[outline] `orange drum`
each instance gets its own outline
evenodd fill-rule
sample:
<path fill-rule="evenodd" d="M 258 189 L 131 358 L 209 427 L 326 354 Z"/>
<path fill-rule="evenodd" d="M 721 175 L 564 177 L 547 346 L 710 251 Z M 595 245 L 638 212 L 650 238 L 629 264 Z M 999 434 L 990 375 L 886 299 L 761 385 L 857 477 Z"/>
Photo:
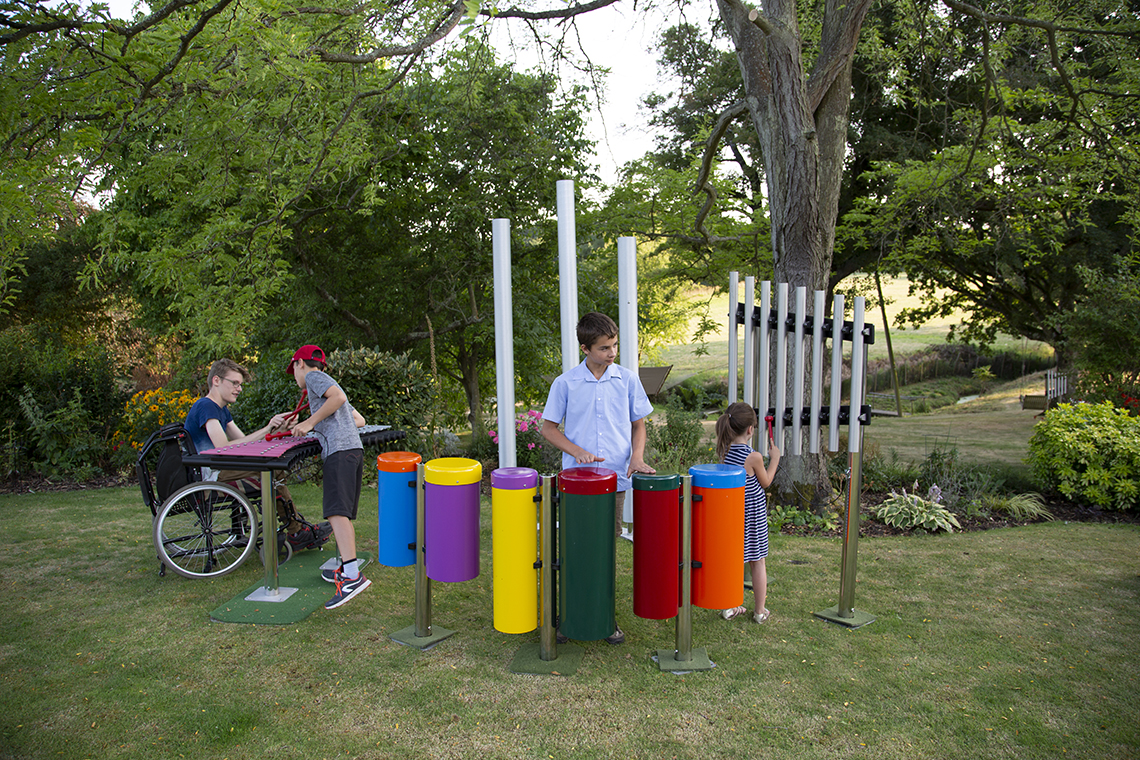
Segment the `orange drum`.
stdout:
<path fill-rule="evenodd" d="M 737 465 L 705 464 L 691 467 L 693 501 L 692 510 L 692 550 L 691 601 L 693 605 L 708 609 L 729 609 L 743 604 L 744 514 L 745 470 Z"/>

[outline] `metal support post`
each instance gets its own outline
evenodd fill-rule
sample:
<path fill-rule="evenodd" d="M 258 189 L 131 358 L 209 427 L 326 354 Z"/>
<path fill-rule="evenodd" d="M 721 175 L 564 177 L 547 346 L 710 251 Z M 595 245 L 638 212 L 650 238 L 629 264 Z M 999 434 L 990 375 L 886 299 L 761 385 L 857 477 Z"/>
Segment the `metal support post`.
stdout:
<path fill-rule="evenodd" d="M 710 670 L 714 667 L 705 648 L 692 648 L 692 616 L 691 593 L 692 551 L 691 545 L 692 527 L 692 475 L 685 474 L 680 476 L 682 505 L 680 520 L 680 588 L 681 596 L 676 623 L 676 645 L 674 650 L 657 649 L 656 658 L 659 669 L 666 672 L 684 672 Z"/>
<path fill-rule="evenodd" d="M 453 635 L 455 631 L 439 627 L 433 630 L 431 607 L 431 581 L 426 572 L 425 519 L 426 514 L 425 495 L 425 476 L 424 463 L 420 462 L 416 467 L 416 534 L 415 599 L 414 624 L 391 634 L 394 640 L 425 651 L 441 641 Z"/>

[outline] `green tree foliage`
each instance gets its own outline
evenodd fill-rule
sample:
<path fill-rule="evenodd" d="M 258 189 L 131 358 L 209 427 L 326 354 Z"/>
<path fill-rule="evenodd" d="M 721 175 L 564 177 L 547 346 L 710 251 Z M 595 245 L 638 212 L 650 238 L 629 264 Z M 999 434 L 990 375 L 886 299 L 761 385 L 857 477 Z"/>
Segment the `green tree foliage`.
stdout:
<path fill-rule="evenodd" d="M 556 180 L 584 174 L 589 145 L 583 137 L 583 103 L 577 98 L 558 101 L 554 80 L 515 72 L 510 66 L 497 64 L 488 49 L 473 41 L 433 67 L 410 75 L 381 105 L 364 109 L 373 128 L 364 144 L 370 164 L 368 173 L 313 188 L 311 207 L 293 224 L 287 253 L 295 279 L 276 302 L 257 340 L 263 344 L 292 336 L 295 341 L 378 345 L 391 351 L 412 351 L 426 368 L 434 368 L 448 388 L 461 390 L 473 427 L 481 428 L 485 394 L 494 384 L 494 324 L 491 219 L 511 220 L 515 362 L 524 397 L 537 395 L 542 376 L 556 367 L 557 325 L 557 258 L 554 219 Z M 355 200 L 342 208 L 335 205 L 337 196 Z"/>
<path fill-rule="evenodd" d="M 943 41 L 922 51 L 932 70 L 941 71 L 936 88 L 918 79 L 913 90 L 940 118 L 940 141 L 925 152 L 877 161 L 863 178 L 871 192 L 858 199 L 847 219 L 845 244 L 882 251 L 884 268 L 907 273 L 924 303 L 899 319 L 915 323 L 961 310 L 968 316 L 952 337 L 986 345 L 1000 331 L 1047 342 L 1057 348 L 1067 363 L 1067 315 L 1086 297 L 1087 272 L 1116 272 L 1136 251 L 1135 209 L 1140 201 L 1140 147 L 1134 98 L 1140 42 L 1135 18 L 1116 3 L 1096 3 L 1041 32 L 1011 17 L 989 18 L 980 28 L 970 16 L 935 17 L 926 35 Z M 1135 265 L 1123 267 L 1125 278 L 1137 276 Z"/>
<path fill-rule="evenodd" d="M 1059 331 L 1066 336 L 1065 349 L 1078 373 L 1076 383 L 1080 393 L 1086 400 L 1095 401 L 1107 400 L 1120 407 L 1129 409 L 1134 415 L 1140 414 L 1140 277 L 1136 275 L 1137 265 L 1129 266 L 1128 261 L 1120 261 L 1118 269 L 1103 271 L 1080 265 L 1076 269 L 1085 289 L 1070 313 L 1056 316 L 1062 323 Z"/>

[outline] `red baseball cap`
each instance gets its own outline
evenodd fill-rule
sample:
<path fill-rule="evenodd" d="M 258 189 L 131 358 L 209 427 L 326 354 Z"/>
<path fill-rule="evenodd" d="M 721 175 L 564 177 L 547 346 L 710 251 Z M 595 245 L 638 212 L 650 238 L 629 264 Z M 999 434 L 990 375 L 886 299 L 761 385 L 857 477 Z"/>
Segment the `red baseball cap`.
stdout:
<path fill-rule="evenodd" d="M 322 362 L 326 362 L 326 356 L 324 351 L 317 345 L 310 344 L 303 346 L 296 351 L 286 368 L 286 372 L 291 375 L 294 374 L 294 363 L 298 360 L 310 360 Z"/>

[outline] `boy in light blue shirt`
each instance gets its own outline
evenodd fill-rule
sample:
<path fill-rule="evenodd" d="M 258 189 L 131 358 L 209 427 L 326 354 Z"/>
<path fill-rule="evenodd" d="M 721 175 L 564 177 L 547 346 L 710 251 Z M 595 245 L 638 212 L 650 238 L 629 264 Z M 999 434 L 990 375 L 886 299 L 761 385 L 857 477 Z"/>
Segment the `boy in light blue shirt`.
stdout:
<path fill-rule="evenodd" d="M 613 470 L 617 476 L 615 531 L 620 534 L 620 523 L 626 492 L 630 489 L 632 473 L 656 473 L 644 460 L 646 437 L 645 418 L 653 409 L 636 373 L 616 364 L 618 328 L 611 318 L 598 312 L 590 312 L 582 317 L 577 326 L 577 335 L 584 358 L 582 363 L 559 376 L 552 384 L 544 410 L 541 435 L 563 453 L 563 469 L 579 465 L 591 464 Z M 616 644 L 625 640 L 620 627 L 605 641 Z M 558 427 L 564 421 L 564 431 Z"/>

